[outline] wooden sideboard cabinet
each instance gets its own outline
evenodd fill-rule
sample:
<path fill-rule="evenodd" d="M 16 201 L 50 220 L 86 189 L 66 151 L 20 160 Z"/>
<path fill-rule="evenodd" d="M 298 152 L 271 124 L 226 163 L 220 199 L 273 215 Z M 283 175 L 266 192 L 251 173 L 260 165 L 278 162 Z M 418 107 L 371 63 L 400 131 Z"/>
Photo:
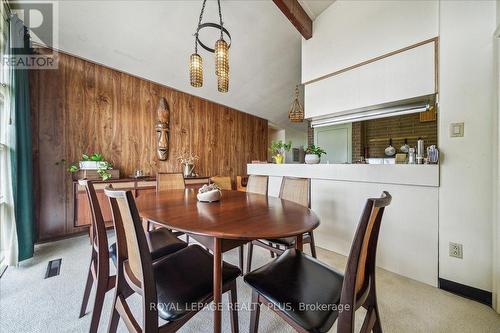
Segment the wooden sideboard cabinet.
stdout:
<path fill-rule="evenodd" d="M 156 191 L 156 182 L 155 178 L 149 178 L 135 179 L 120 179 L 104 181 L 94 181 L 94 186 L 105 223 L 110 226 L 112 225 L 112 215 L 110 206 L 107 198 L 104 192 L 104 188 L 111 184 L 114 189 L 131 190 L 135 197 L 137 197 L 147 192 Z M 84 188 L 78 184 L 78 180 L 73 182 L 74 208 L 74 227 L 83 227 L 91 225 L 91 212 L 87 197 Z M 198 188 L 205 184 L 209 183 L 209 177 L 193 177 L 191 178 L 185 178 L 186 187 Z"/>

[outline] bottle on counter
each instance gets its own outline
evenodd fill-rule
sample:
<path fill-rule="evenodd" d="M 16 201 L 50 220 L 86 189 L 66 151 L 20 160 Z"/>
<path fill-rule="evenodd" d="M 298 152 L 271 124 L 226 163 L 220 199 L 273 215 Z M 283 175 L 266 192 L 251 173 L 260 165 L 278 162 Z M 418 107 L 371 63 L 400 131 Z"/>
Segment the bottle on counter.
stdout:
<path fill-rule="evenodd" d="M 424 142 L 420 137 L 417 142 L 417 153 L 416 160 L 417 164 L 423 164 L 424 162 Z"/>
<path fill-rule="evenodd" d="M 415 148 L 409 148 L 408 155 L 408 164 L 416 164 L 415 152 Z"/>

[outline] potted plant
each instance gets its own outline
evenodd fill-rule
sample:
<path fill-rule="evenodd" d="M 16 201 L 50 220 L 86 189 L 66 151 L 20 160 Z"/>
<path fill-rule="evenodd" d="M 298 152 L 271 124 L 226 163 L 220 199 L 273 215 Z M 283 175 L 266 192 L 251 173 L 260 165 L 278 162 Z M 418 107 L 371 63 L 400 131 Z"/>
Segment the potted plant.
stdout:
<path fill-rule="evenodd" d="M 103 154 L 95 153 L 91 155 L 86 154 L 82 154 L 81 160 L 70 165 L 67 170 L 71 173 L 74 174 L 81 170 L 95 170 L 99 175 L 103 181 L 110 179 L 112 175 L 108 170 L 112 169 L 112 164 L 104 159 Z M 65 160 L 61 160 L 62 164 L 66 162 Z"/>
<path fill-rule="evenodd" d="M 290 151 L 292 143 L 290 140 L 288 143 L 285 143 L 280 140 L 278 141 L 272 141 L 271 145 L 269 149 L 273 155 L 273 159 L 275 160 L 276 164 L 282 164 L 284 161 L 285 156 L 285 152 Z"/>
<path fill-rule="evenodd" d="M 316 146 L 313 144 L 306 149 L 305 154 L 306 152 L 305 159 L 305 163 L 308 164 L 318 164 L 320 161 L 322 153 L 326 155 L 326 152 L 318 146 Z"/>

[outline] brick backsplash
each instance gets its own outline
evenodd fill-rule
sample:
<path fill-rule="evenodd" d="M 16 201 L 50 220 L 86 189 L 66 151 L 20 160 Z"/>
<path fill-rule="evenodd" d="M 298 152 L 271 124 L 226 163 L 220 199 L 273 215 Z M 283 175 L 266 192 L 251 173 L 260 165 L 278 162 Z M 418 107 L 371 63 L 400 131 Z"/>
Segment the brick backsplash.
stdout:
<path fill-rule="evenodd" d="M 437 120 L 431 121 L 421 122 L 419 113 L 414 114 L 404 115 L 352 123 L 352 162 L 359 161 L 364 154 L 364 148 L 368 146 L 369 152 L 369 157 L 385 157 L 384 150 L 389 144 L 389 139 L 394 138 L 392 143 L 399 153 L 399 149 L 404 143 L 404 138 L 407 138 L 408 144 L 415 148 L 419 136 L 423 139 L 426 147 L 430 145 L 437 145 Z M 309 122 L 308 133 L 308 145 L 314 144 L 314 131 Z"/>
<path fill-rule="evenodd" d="M 308 126 L 308 146 L 314 144 L 314 128 L 311 127 L 311 123 L 309 121 Z"/>
<path fill-rule="evenodd" d="M 421 123 L 419 113 L 404 115 L 353 123 L 352 128 L 352 155 L 353 161 L 359 160 L 364 154 L 364 146 L 369 148 L 369 157 L 385 157 L 384 150 L 389 144 L 389 139 L 393 138 L 392 144 L 399 153 L 399 149 L 404 143 L 406 137 L 410 146 L 415 147 L 420 136 L 423 139 L 426 147 L 430 145 L 437 145 L 437 120 L 432 121 L 422 122 Z"/>

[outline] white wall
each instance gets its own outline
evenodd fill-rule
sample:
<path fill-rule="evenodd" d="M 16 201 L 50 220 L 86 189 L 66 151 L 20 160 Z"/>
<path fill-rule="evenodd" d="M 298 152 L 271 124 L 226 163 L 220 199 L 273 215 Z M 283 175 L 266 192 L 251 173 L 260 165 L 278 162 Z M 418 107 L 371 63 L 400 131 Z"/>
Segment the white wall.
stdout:
<path fill-rule="evenodd" d="M 441 1 L 440 6 L 440 64 L 439 135 L 438 142 L 444 157 L 441 164 L 441 184 L 439 197 L 440 249 L 440 277 L 488 291 L 492 291 L 492 234 L 493 208 L 491 199 L 493 194 L 493 168 L 492 147 L 495 143 L 493 137 L 495 105 L 493 43 L 493 34 L 496 27 L 496 3 L 492 1 Z M 465 122 L 464 138 L 449 138 L 449 125 L 454 122 Z M 464 248 L 463 260 L 449 257 L 448 251 L 449 242 L 462 243 Z"/>
<path fill-rule="evenodd" d="M 313 23 L 313 38 L 302 41 L 302 83 L 318 77 L 402 48 L 437 36 L 438 32 L 438 1 L 346 1 L 338 0 L 325 10 Z"/>
<path fill-rule="evenodd" d="M 495 107 L 493 33 L 496 27 L 496 1 L 336 1 L 315 20 L 313 38 L 302 43 L 302 82 L 306 81 L 436 36 L 440 35 L 440 73 L 439 143 L 443 158 L 441 165 L 441 186 L 439 190 L 439 236 L 440 248 L 439 263 L 440 277 L 488 291 L 492 291 L 492 264 L 493 192 L 494 157 L 493 148 L 496 143 L 493 139 Z M 464 247 L 464 260 L 448 257 L 448 245 L 450 241 L 462 243 Z M 449 124 L 453 122 L 465 122 L 465 136 L 461 138 L 449 138 Z"/>
<path fill-rule="evenodd" d="M 292 128 L 286 128 L 285 131 L 285 142 L 292 141 L 292 148 L 306 149 L 304 148 L 307 147 L 307 128 L 301 129 L 303 130 Z M 288 152 L 287 151 L 285 162 L 288 163 L 293 163 L 293 160 L 292 151 Z"/>
<path fill-rule="evenodd" d="M 492 304 L 495 310 L 500 314 L 500 204 L 499 200 L 500 196 L 500 154 L 499 150 L 500 144 L 500 137 L 499 133 L 500 125 L 500 0 L 497 0 L 497 13 L 496 11 L 497 26 L 495 42 L 496 46 L 496 52 L 495 56 L 496 62 L 496 66 L 495 70 L 496 74 L 497 109 L 496 120 L 497 125 L 496 132 L 496 139 L 497 144 L 492 147 L 494 147 L 497 164 L 496 165 L 496 170 L 494 186 L 496 187 L 496 195 L 493 196 L 496 221 L 493 230 L 494 239 L 493 240 L 494 249 L 493 258 L 493 272 L 492 276 L 493 280 L 493 295 Z"/>

